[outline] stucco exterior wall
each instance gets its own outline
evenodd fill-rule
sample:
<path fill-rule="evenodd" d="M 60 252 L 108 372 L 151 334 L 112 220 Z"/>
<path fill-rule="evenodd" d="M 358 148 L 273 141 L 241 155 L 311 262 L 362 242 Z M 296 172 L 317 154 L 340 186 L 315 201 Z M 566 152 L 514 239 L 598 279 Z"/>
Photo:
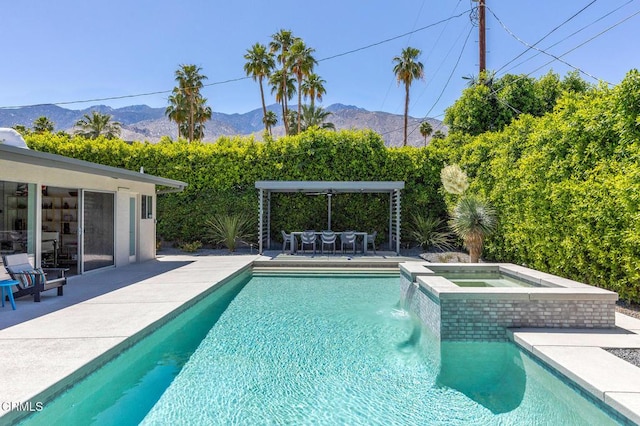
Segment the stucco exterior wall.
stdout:
<path fill-rule="evenodd" d="M 145 261 L 155 257 L 155 208 L 156 204 L 154 184 L 119 178 L 95 175 L 88 173 L 34 165 L 29 165 L 0 158 L 0 180 L 14 182 L 33 183 L 48 186 L 110 192 L 115 194 L 115 263 L 117 267 L 130 263 L 129 248 L 129 197 L 136 197 L 136 256 L 135 261 Z M 141 195 L 153 196 L 153 219 L 140 219 L 140 207 Z M 40 198 L 35 205 L 40 205 Z"/>

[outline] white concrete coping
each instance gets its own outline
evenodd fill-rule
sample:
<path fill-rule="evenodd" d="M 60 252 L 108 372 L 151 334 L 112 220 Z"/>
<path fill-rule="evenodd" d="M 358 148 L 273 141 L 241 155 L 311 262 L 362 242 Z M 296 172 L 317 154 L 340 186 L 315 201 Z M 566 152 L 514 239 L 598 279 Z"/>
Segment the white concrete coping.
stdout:
<path fill-rule="evenodd" d="M 525 351 L 533 355 L 575 383 L 585 391 L 614 409 L 635 423 L 640 424 L 640 368 L 608 352 L 603 348 L 627 348 L 640 349 L 640 336 L 626 327 L 640 328 L 640 320 L 616 312 L 616 329 L 547 329 L 525 328 L 508 330 L 509 338 Z"/>
<path fill-rule="evenodd" d="M 435 273 L 428 268 L 428 263 L 422 262 L 406 262 L 398 264 L 402 273 L 411 278 L 411 281 L 414 282 L 416 281 L 416 277 L 420 275 L 433 274 Z"/>
<path fill-rule="evenodd" d="M 523 300 L 538 301 L 549 300 L 596 301 L 614 302 L 618 300 L 617 293 L 564 278 L 533 270 L 519 265 L 483 263 L 476 264 L 460 263 L 428 263 L 412 262 L 399 264 L 401 272 L 410 277 L 425 290 L 438 298 L 446 299 L 509 300 Z M 461 287 L 437 274 L 445 272 L 471 272 L 474 271 L 499 272 L 519 278 L 538 286 L 530 287 Z"/>

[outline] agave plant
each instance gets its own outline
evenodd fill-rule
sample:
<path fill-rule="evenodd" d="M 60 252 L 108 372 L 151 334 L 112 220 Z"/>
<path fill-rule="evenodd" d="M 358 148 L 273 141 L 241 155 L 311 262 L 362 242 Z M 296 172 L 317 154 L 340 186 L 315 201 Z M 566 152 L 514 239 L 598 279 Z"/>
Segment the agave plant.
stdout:
<path fill-rule="evenodd" d="M 228 248 L 230 252 L 235 251 L 237 243 L 253 238 L 252 225 L 252 220 L 246 215 L 239 214 L 237 215 L 223 215 L 215 216 L 204 223 L 207 229 L 207 236 L 209 240 L 216 244 L 222 244 Z"/>
<path fill-rule="evenodd" d="M 455 207 L 449 224 L 453 231 L 463 240 L 465 247 L 469 250 L 470 262 L 477 263 L 481 255 L 485 238 L 494 231 L 496 224 L 496 216 L 495 212 L 488 204 L 477 197 L 472 195 L 468 195 L 461 198 Z"/>
<path fill-rule="evenodd" d="M 444 220 L 435 217 L 419 215 L 413 215 L 409 227 L 409 237 L 420 245 L 423 249 L 427 249 L 431 247 L 445 251 L 450 249 L 453 247 L 452 240 L 452 235 L 448 232 L 443 230 Z"/>

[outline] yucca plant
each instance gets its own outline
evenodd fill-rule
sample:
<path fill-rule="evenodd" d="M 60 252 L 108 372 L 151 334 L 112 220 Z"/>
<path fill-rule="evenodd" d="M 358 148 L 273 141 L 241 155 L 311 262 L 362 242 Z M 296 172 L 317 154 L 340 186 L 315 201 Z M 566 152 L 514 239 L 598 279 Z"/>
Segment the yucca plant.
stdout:
<path fill-rule="evenodd" d="M 443 229 L 444 225 L 444 221 L 439 218 L 427 215 L 413 215 L 408 228 L 409 237 L 417 243 L 425 250 L 431 247 L 445 251 L 453 247 L 451 234 Z"/>
<path fill-rule="evenodd" d="M 456 164 L 451 165 L 448 165 L 443 168 L 440 175 L 443 186 L 446 192 L 456 195 L 462 195 L 469 186 L 467 174 Z"/>
<path fill-rule="evenodd" d="M 248 216 L 240 214 L 234 215 L 226 215 L 226 214 L 213 217 L 205 222 L 207 229 L 207 236 L 210 241 L 216 244 L 222 244 L 229 249 L 230 252 L 234 252 L 236 248 L 237 243 L 253 238 L 252 225 L 252 221 Z"/>
<path fill-rule="evenodd" d="M 496 216 L 495 212 L 487 203 L 475 196 L 471 195 L 466 195 L 461 198 L 453 210 L 452 217 L 449 224 L 454 233 L 462 239 L 466 248 L 469 250 L 470 262 L 477 263 L 482 253 L 484 239 L 494 231 L 496 226 Z"/>

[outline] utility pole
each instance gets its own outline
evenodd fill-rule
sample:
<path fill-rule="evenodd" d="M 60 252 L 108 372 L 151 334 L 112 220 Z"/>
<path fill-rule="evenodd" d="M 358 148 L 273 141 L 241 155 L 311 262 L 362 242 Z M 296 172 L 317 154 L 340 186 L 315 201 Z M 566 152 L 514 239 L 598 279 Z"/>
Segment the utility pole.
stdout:
<path fill-rule="evenodd" d="M 486 24 L 485 17 L 485 0 L 478 0 L 478 7 L 479 29 L 479 74 L 486 70 L 486 45 L 485 28 Z"/>

